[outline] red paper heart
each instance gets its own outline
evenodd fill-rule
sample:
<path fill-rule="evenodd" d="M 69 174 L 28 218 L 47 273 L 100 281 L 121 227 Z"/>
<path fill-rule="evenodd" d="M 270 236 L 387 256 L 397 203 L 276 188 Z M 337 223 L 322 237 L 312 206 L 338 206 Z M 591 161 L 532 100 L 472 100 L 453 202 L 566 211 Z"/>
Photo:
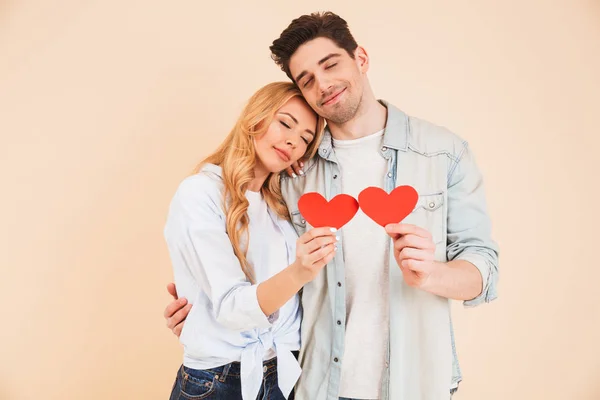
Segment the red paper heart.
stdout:
<path fill-rule="evenodd" d="M 378 187 L 368 187 L 361 192 L 358 199 L 361 210 L 378 224 L 384 227 L 388 224 L 393 223 L 399 223 L 414 210 L 418 200 L 418 193 L 412 186 L 397 186 L 390 194 Z"/>
<path fill-rule="evenodd" d="M 333 227 L 339 229 L 352 219 L 358 210 L 358 201 L 351 196 L 344 194 L 337 195 L 328 202 L 322 195 L 316 192 L 310 192 L 301 196 L 298 202 L 299 211 L 307 222 L 314 227 Z"/>

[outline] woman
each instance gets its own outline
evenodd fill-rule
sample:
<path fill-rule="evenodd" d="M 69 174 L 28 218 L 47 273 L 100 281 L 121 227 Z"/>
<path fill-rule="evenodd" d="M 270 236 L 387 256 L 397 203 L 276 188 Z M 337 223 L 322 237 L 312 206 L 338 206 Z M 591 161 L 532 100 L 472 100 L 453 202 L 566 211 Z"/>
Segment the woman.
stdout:
<path fill-rule="evenodd" d="M 180 184 L 171 203 L 164 233 L 171 257 L 179 295 L 188 298 L 193 305 L 180 336 L 184 349 L 184 361 L 178 372 L 170 399 L 233 399 L 254 400 L 267 395 L 269 399 L 287 399 L 300 374 L 300 367 L 292 352 L 299 350 L 301 310 L 298 291 L 318 273 L 335 255 L 335 229 L 315 228 L 298 238 L 289 221 L 288 211 L 280 193 L 279 174 L 302 157 L 314 155 L 320 141 L 324 123 L 305 102 L 297 88 L 291 83 L 276 82 L 263 87 L 252 96 L 233 129 L 219 148 L 196 168 L 195 173 Z"/>

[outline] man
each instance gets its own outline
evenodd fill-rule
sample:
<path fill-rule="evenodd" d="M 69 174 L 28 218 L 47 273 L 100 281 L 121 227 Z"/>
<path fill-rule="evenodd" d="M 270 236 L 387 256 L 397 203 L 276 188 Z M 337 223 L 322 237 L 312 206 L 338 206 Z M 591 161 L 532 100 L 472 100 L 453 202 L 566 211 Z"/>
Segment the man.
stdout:
<path fill-rule="evenodd" d="M 341 231 L 338 253 L 314 281 L 304 286 L 302 296 L 303 309 L 301 362 L 302 374 L 296 388 L 296 400 L 367 399 L 449 399 L 462 379 L 456 353 L 450 310 L 450 299 L 462 300 L 467 307 L 495 300 L 498 277 L 498 249 L 490 234 L 491 229 L 481 175 L 466 142 L 446 129 L 406 114 L 389 103 L 374 96 L 367 77 L 369 57 L 365 49 L 357 45 L 344 20 L 335 14 L 328 12 L 305 15 L 293 21 L 271 45 L 273 59 L 301 90 L 311 107 L 327 120 L 327 129 L 317 156 L 282 179 L 282 191 L 298 235 L 310 228 L 298 210 L 298 199 L 306 192 L 318 191 L 328 200 L 341 193 L 355 196 L 368 186 L 377 186 L 389 192 L 398 186 L 412 185 L 420 195 L 414 210 L 404 221 L 381 228 L 360 211 Z M 168 325 L 177 335 L 189 308 L 180 300 L 171 303 L 164 312 Z M 172 284 L 168 290 L 176 297 Z"/>

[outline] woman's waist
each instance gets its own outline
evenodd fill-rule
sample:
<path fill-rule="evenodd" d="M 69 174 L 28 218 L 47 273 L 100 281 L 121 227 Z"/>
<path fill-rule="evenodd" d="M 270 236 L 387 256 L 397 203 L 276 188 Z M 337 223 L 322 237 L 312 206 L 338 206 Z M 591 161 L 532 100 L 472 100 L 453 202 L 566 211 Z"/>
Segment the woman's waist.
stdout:
<path fill-rule="evenodd" d="M 206 340 L 230 343 L 236 346 L 242 346 L 265 335 L 271 335 L 275 338 L 279 338 L 296 334 L 300 331 L 302 316 L 302 308 L 300 302 L 296 299 L 291 299 L 277 311 L 277 317 L 274 319 L 269 327 L 261 328 L 250 327 L 246 330 L 232 329 L 224 325 L 218 321 L 214 312 L 212 304 L 206 295 L 199 293 L 194 300 L 190 311 L 184 322 L 181 338 L 185 338 L 188 343 L 197 340 Z"/>
<path fill-rule="evenodd" d="M 239 360 L 227 362 L 223 362 L 224 359 L 205 360 L 203 363 L 196 360 L 185 358 L 183 365 L 188 368 L 210 372 L 222 376 L 227 375 L 241 377 L 241 363 Z M 277 357 L 273 357 L 267 360 L 263 360 L 262 364 L 264 373 L 267 373 L 271 370 L 276 371 L 278 362 Z M 292 350 L 291 352 L 297 361 L 298 360 L 299 354 L 299 350 Z"/>
<path fill-rule="evenodd" d="M 222 363 L 242 360 L 241 356 L 244 351 L 262 352 L 267 355 L 272 354 L 280 348 L 291 350 L 299 350 L 301 339 L 300 329 L 301 325 L 300 317 L 279 315 L 279 318 L 288 317 L 284 320 L 278 319 L 272 327 L 261 329 L 256 328 L 245 331 L 237 331 L 226 328 L 221 325 L 213 318 L 202 317 L 190 314 L 186 319 L 180 338 L 180 342 L 184 347 L 185 356 L 189 359 L 195 359 L 199 361 L 208 361 L 213 363 L 217 360 Z"/>
<path fill-rule="evenodd" d="M 186 353 L 197 358 L 203 357 L 218 357 L 223 356 L 232 361 L 238 361 L 245 350 L 252 349 L 259 349 L 266 353 L 270 350 L 276 351 L 280 348 L 284 348 L 290 350 L 299 350 L 300 346 L 301 337 L 299 328 L 286 331 L 265 331 L 255 330 L 236 333 L 229 332 L 229 334 L 225 335 L 216 330 L 211 332 L 207 330 L 198 335 L 187 335 L 180 337 L 180 341 L 183 346 Z M 186 321 L 187 324 L 192 321 Z"/>

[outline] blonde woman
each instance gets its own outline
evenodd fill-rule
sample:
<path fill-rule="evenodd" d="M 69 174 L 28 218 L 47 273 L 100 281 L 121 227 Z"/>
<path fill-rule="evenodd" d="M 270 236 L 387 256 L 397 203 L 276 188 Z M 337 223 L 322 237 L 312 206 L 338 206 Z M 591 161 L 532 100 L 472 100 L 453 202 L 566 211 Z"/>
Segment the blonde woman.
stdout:
<path fill-rule="evenodd" d="M 333 258 L 336 248 L 335 228 L 315 228 L 299 238 L 290 223 L 287 209 L 280 193 L 279 174 L 303 156 L 313 156 L 321 139 L 324 122 L 308 105 L 293 83 L 276 82 L 263 87 L 252 96 L 231 132 L 217 150 L 198 165 L 193 175 L 183 180 L 172 199 L 164 232 L 172 261 L 178 294 L 190 300 L 191 309 L 180 337 L 184 350 L 184 359 L 172 388 L 171 399 L 288 399 L 301 371 L 294 353 L 300 348 L 300 324 L 302 315 L 298 291 L 308 282 Z"/>

